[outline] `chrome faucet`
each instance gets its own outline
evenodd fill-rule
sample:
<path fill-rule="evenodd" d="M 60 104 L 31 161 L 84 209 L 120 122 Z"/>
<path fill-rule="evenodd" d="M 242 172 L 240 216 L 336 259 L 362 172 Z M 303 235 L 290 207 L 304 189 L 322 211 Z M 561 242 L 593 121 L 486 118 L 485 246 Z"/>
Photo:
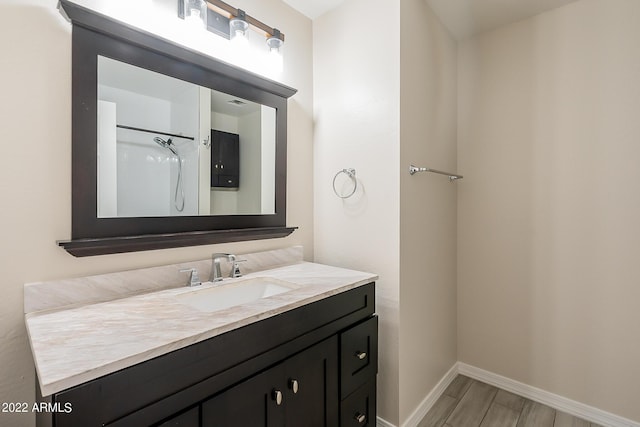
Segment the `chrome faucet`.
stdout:
<path fill-rule="evenodd" d="M 237 260 L 236 256 L 232 254 L 222 253 L 214 253 L 212 256 L 212 264 L 210 277 L 210 281 L 214 282 L 218 282 L 223 280 L 223 279 L 220 267 L 220 260 L 225 259 L 232 264 L 229 277 L 232 278 L 237 278 L 242 276 L 242 274 L 239 267 L 239 263 L 247 260 Z"/>
<path fill-rule="evenodd" d="M 233 272 L 233 268 L 235 265 L 236 256 L 232 254 L 220 253 L 214 253 L 212 256 L 212 264 L 210 277 L 210 281 L 215 282 L 222 281 L 223 279 L 220 268 L 220 260 L 225 259 L 229 262 L 233 263 L 232 268 L 232 274 Z"/>

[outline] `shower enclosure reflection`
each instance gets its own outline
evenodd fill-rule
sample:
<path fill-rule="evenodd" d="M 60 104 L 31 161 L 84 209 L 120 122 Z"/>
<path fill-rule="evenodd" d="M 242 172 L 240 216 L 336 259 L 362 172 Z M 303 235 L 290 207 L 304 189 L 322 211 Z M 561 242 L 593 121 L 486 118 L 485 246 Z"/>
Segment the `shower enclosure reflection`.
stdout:
<path fill-rule="evenodd" d="M 98 218 L 188 216 L 203 215 L 270 214 L 275 213 L 275 125 L 276 113 L 275 109 L 217 91 L 104 57 L 98 56 L 98 87 L 97 214 Z M 239 165 L 233 186 L 220 186 L 211 177 L 221 172 L 228 160 L 216 157 L 221 151 L 212 135 L 218 131 L 237 135 L 235 151 Z"/>

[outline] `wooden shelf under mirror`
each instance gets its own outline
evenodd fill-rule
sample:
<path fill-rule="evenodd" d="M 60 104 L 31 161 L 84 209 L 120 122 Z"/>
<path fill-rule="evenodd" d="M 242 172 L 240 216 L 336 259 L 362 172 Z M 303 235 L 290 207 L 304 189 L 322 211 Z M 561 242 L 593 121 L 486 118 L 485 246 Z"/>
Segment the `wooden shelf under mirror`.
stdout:
<path fill-rule="evenodd" d="M 95 239 L 81 239 L 65 241 L 59 241 L 58 245 L 74 256 L 81 257 L 139 251 L 152 250 L 222 243 L 278 238 L 282 238 L 291 234 L 297 227 L 267 227 L 263 228 L 196 232 L 190 232 L 167 234 L 119 237 Z"/>

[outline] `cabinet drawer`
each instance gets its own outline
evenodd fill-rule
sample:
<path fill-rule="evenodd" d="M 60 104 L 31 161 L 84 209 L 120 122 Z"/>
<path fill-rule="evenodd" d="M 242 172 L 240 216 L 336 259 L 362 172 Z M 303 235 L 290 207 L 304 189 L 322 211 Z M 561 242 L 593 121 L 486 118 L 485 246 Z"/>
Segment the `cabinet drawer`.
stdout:
<path fill-rule="evenodd" d="M 376 424 L 376 381 L 374 376 L 370 381 L 346 398 L 341 404 L 341 422 L 340 427 L 374 427 Z"/>
<path fill-rule="evenodd" d="M 378 345 L 377 338 L 378 319 L 376 315 L 367 320 L 341 333 L 340 337 L 341 367 L 340 382 L 341 380 L 341 399 L 345 398 L 377 374 L 377 361 L 378 357 L 377 350 Z"/>

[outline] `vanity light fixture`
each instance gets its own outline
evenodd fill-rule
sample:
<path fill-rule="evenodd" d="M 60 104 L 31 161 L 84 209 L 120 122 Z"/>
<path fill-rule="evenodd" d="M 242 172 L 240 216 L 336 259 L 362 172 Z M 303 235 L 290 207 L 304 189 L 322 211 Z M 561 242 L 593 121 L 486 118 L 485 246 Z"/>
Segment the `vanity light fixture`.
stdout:
<path fill-rule="evenodd" d="M 238 15 L 229 20 L 230 36 L 231 42 L 239 46 L 247 46 L 249 42 L 247 32 L 249 28 L 249 24 L 246 20 L 246 13 L 242 10 L 238 9 Z"/>
<path fill-rule="evenodd" d="M 281 38 L 281 34 L 279 30 L 274 28 L 273 30 L 273 34 L 267 38 L 267 44 L 269 48 L 270 52 L 275 52 L 280 53 L 280 49 L 282 46 L 284 42 Z"/>
<path fill-rule="evenodd" d="M 183 0 L 183 5 L 181 6 L 183 17 L 186 21 L 190 22 L 192 26 L 197 27 L 207 27 L 207 8 L 205 0 Z"/>
<path fill-rule="evenodd" d="M 281 48 L 284 42 L 280 37 L 280 31 L 274 28 L 271 36 L 267 38 L 267 45 L 269 49 L 269 60 L 273 69 L 278 72 L 281 72 L 283 68 L 283 59 L 282 55 Z"/>
<path fill-rule="evenodd" d="M 188 5 L 194 2 L 201 2 L 205 4 L 205 22 L 208 30 L 228 39 L 235 43 L 243 45 L 248 44 L 247 31 L 250 28 L 262 34 L 266 37 L 266 41 L 270 54 L 279 56 L 281 61 L 281 48 L 285 40 L 285 35 L 275 28 L 269 26 L 245 13 L 243 10 L 235 8 L 221 0 L 178 0 L 178 14 L 180 18 L 188 19 L 187 13 Z"/>

